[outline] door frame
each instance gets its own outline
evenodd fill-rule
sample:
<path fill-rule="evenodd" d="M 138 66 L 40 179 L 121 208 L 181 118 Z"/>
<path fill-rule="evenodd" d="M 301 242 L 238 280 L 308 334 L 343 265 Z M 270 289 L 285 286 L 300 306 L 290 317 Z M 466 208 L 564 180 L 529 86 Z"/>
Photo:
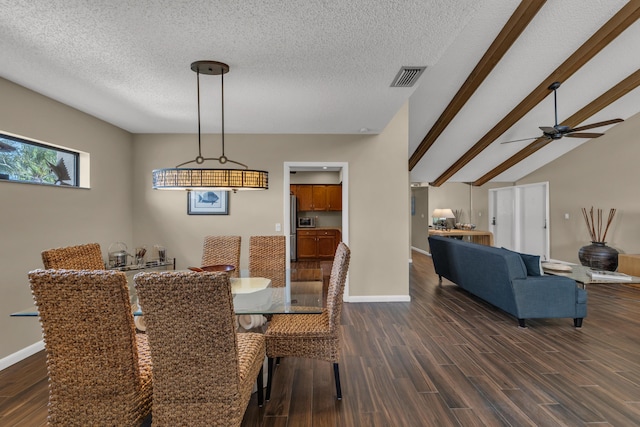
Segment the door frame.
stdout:
<path fill-rule="evenodd" d="M 550 210 L 549 201 L 549 181 L 536 183 L 519 185 L 490 189 L 488 194 L 489 198 L 488 205 L 489 218 L 494 218 L 496 214 L 495 210 L 496 196 L 497 191 L 513 190 L 513 201 L 514 205 L 512 223 L 514 224 L 513 239 L 515 247 L 510 249 L 517 251 L 521 251 L 522 233 L 521 215 L 522 205 L 522 188 L 538 186 L 544 189 L 545 208 L 544 217 L 545 242 L 544 253 L 540 255 L 550 259 L 550 225 L 549 214 Z M 490 219 L 489 222 L 489 231 L 495 234 L 495 227 Z"/>
<path fill-rule="evenodd" d="M 289 218 L 290 218 L 290 174 L 292 169 L 299 167 L 307 168 L 311 167 L 316 168 L 340 168 L 342 180 L 342 231 L 342 241 L 349 246 L 349 175 L 349 166 L 348 162 L 284 162 L 283 185 L 283 231 L 285 236 L 287 236 L 286 243 L 286 254 L 290 254 L 290 240 L 291 230 Z M 349 277 L 347 276 L 344 293 L 344 301 L 349 301 Z M 290 269 L 291 263 L 290 256 L 287 256 L 286 266 Z"/>

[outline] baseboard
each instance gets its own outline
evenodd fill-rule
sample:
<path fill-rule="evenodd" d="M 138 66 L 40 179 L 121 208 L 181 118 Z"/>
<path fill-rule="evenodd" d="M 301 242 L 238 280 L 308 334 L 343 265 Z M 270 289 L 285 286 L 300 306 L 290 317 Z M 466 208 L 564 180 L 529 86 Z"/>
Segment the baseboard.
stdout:
<path fill-rule="evenodd" d="M 429 252 L 419 248 L 415 247 L 412 246 L 411 249 L 413 251 L 415 251 L 423 254 L 427 256 L 431 256 L 431 254 Z"/>
<path fill-rule="evenodd" d="M 0 371 L 5 369 L 11 366 L 44 349 L 44 341 L 42 340 L 9 355 L 1 359 L 0 360 Z"/>
<path fill-rule="evenodd" d="M 346 300 L 344 301 L 351 303 L 363 303 L 386 302 L 410 302 L 411 300 L 409 295 L 375 295 L 373 296 L 351 296 L 348 301 Z"/>

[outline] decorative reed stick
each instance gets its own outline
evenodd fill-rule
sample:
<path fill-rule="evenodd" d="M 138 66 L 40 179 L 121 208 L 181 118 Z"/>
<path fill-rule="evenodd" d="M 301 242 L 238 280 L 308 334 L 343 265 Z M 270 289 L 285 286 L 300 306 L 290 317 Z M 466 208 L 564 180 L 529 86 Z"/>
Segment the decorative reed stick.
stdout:
<path fill-rule="evenodd" d="M 586 208 L 582 208 L 583 216 L 592 241 L 595 242 L 605 242 L 607 233 L 612 222 L 615 216 L 616 210 L 615 208 L 610 209 L 605 228 L 604 233 L 602 232 L 603 224 L 603 210 L 599 208 L 596 212 L 596 216 L 594 218 L 594 209 L 592 206 L 588 214 Z M 597 231 L 596 228 L 596 222 L 597 224 Z"/>

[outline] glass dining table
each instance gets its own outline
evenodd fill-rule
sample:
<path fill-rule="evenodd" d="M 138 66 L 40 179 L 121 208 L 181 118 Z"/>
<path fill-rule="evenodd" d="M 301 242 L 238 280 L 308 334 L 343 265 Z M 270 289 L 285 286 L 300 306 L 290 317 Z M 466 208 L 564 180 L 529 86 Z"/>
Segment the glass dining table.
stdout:
<path fill-rule="evenodd" d="M 323 274 L 321 269 L 301 269 L 297 268 L 277 271 L 265 270 L 256 271 L 240 270 L 238 277 L 230 277 L 235 315 L 305 314 L 317 314 L 322 313 L 324 303 L 323 286 Z M 143 315 L 137 303 L 137 298 L 133 284 L 133 274 L 127 276 L 134 317 Z M 38 317 L 37 306 L 33 306 L 10 314 L 13 317 Z"/>

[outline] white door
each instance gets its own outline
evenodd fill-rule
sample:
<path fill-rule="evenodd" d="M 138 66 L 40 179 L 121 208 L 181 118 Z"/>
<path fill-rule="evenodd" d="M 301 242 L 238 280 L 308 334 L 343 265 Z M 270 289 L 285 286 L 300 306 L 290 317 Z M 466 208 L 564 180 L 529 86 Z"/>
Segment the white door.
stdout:
<path fill-rule="evenodd" d="M 494 235 L 494 245 L 498 247 L 504 247 L 515 251 L 515 245 L 515 188 L 513 187 L 501 188 L 503 189 L 490 190 L 490 206 L 492 208 L 490 212 L 490 230 Z M 493 194 L 493 202 L 491 199 Z"/>
<path fill-rule="evenodd" d="M 519 188 L 520 195 L 519 200 L 520 204 L 519 239 L 520 243 L 519 248 L 520 252 L 539 255 L 544 259 L 549 259 L 548 225 L 547 218 L 548 214 L 547 197 L 547 183 L 523 186 Z"/>
<path fill-rule="evenodd" d="M 494 235 L 494 245 L 498 247 L 504 247 L 512 250 L 531 254 L 540 255 L 542 259 L 550 259 L 548 217 L 548 182 L 535 184 L 509 187 L 489 190 L 489 203 L 490 225 L 489 229 Z"/>

